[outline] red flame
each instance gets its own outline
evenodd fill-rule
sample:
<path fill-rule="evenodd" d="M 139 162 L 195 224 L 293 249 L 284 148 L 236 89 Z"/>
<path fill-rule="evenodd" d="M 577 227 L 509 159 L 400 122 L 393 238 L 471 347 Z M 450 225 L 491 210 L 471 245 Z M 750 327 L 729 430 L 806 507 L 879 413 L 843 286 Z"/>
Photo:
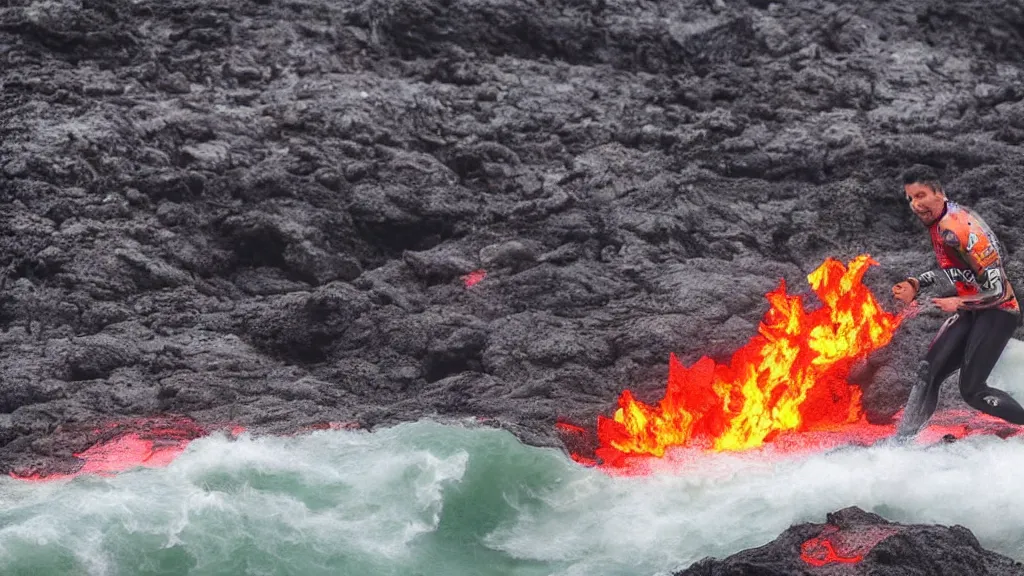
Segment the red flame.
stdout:
<path fill-rule="evenodd" d="M 612 418 L 599 416 L 597 426 L 599 446 L 595 453 L 606 466 L 624 466 L 627 457 L 642 456 L 662 457 L 668 447 L 697 446 L 717 451 L 756 448 L 784 433 L 834 429 L 861 419 L 860 389 L 845 382 L 853 363 L 889 343 L 902 318 L 884 311 L 861 279 L 869 266 L 878 264 L 866 254 L 849 261 L 848 267 L 831 257 L 807 277 L 822 306 L 808 312 L 800 296 L 787 294 L 784 280 L 766 296 L 770 304 L 755 336 L 732 356 L 729 365 L 720 365 L 705 356 L 687 369 L 671 354 L 667 387 L 664 397 L 655 407 L 637 400 L 628 389 L 621 394 L 617 411 Z"/>

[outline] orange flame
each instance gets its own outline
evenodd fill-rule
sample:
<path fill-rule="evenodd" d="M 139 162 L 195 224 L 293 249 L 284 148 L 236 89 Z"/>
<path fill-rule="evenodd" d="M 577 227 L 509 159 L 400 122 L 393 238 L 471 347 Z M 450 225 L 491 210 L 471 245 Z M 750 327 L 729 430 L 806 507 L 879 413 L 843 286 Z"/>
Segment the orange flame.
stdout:
<path fill-rule="evenodd" d="M 695 445 L 718 451 L 755 448 L 784 432 L 822 430 L 857 421 L 861 417 L 860 390 L 845 380 L 853 363 L 889 343 L 902 318 L 884 311 L 861 279 L 869 267 L 877 264 L 869 255 L 859 255 L 845 266 L 831 257 L 807 277 L 810 285 L 823 305 L 814 311 L 805 310 L 801 296 L 787 294 L 784 280 L 765 296 L 771 305 L 759 327 L 759 333 L 733 355 L 728 365 L 719 365 L 705 356 L 687 369 L 671 354 L 666 394 L 656 407 L 637 401 L 629 390 L 622 392 L 614 418 L 598 417 L 597 429 L 600 446 L 595 453 L 606 465 L 614 466 L 629 455 L 663 456 L 668 447 Z"/>

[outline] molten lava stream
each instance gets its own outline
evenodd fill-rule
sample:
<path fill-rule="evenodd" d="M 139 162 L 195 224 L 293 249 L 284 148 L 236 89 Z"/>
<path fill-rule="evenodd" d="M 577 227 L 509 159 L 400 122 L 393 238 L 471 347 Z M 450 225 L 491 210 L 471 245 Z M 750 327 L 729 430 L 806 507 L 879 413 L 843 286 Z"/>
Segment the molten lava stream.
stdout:
<path fill-rule="evenodd" d="M 698 447 L 714 451 L 737 451 L 760 447 L 781 434 L 836 430 L 861 421 L 860 389 L 846 382 L 853 363 L 889 343 L 902 318 L 883 310 L 870 290 L 861 282 L 864 274 L 875 262 L 869 255 L 860 255 L 845 265 L 831 257 L 807 277 L 822 306 L 809 311 L 800 296 L 787 294 L 784 280 L 766 296 L 770 306 L 759 327 L 759 333 L 733 355 L 728 365 L 717 364 L 705 356 L 688 369 L 672 354 L 665 396 L 655 407 L 637 400 L 629 390 L 622 392 L 613 418 L 599 416 L 597 425 L 599 447 L 594 452 L 605 467 L 626 467 L 631 457 L 662 457 L 669 447 Z"/>
<path fill-rule="evenodd" d="M 817 567 L 821 567 L 827 564 L 834 563 L 860 563 L 863 559 L 863 555 L 859 555 L 847 557 L 841 556 L 835 551 L 835 547 L 831 541 L 826 538 L 814 538 L 804 543 L 801 548 L 801 558 L 810 565 Z M 809 551 L 815 549 L 816 554 Z M 816 552 L 818 548 L 823 552 Z"/>
<path fill-rule="evenodd" d="M 31 470 L 18 470 L 9 472 L 10 477 L 20 480 L 38 482 L 65 480 L 84 475 L 109 476 L 138 467 L 156 468 L 168 465 L 187 448 L 191 441 L 209 434 L 216 428 L 211 426 L 201 426 L 190 418 L 174 416 L 158 416 L 145 418 L 132 418 L 121 421 L 106 422 L 91 430 L 79 430 L 81 434 L 98 439 L 89 448 L 74 454 L 78 464 L 63 472 Z M 238 427 L 228 427 L 233 436 L 242 430 Z"/>

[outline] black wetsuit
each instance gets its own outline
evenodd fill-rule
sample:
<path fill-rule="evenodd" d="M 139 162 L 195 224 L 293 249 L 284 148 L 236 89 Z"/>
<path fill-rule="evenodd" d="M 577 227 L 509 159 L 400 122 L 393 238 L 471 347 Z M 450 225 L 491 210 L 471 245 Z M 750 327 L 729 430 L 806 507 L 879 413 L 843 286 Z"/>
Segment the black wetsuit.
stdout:
<path fill-rule="evenodd" d="M 958 312 L 944 324 L 930 346 L 924 361 L 920 363 L 918 381 L 913 388 L 897 433 L 902 436 L 915 434 L 935 412 L 941 384 L 954 372 L 959 370 L 959 390 L 966 403 L 977 410 L 1003 419 L 1014 424 L 1024 425 L 1024 408 L 1005 392 L 987 386 L 986 381 L 1007 343 L 1020 323 L 1019 316 L 997 309 Z"/>
<path fill-rule="evenodd" d="M 997 240 L 983 220 L 970 210 L 949 202 L 941 218 L 929 227 L 940 270 L 927 272 L 910 280 L 916 289 L 934 283 L 938 272 L 944 273 L 956 287 L 958 295 L 965 300 L 960 309 L 943 324 L 919 366 L 918 379 L 911 392 L 897 434 L 902 437 L 914 435 L 926 424 L 936 409 L 940 387 L 945 379 L 959 369 L 959 391 L 969 406 L 1017 425 L 1024 425 L 1024 408 L 1006 393 L 988 386 L 986 381 L 1012 335 L 1022 320 L 1019 304 L 1005 274 Z"/>

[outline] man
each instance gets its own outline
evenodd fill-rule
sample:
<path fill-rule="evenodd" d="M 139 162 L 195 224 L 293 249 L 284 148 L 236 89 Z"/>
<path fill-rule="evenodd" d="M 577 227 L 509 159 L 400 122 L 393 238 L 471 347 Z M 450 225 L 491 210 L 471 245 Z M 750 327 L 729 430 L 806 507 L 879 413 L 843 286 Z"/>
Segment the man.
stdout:
<path fill-rule="evenodd" d="M 1021 309 L 1004 270 L 998 240 L 982 219 L 971 210 L 947 199 L 936 173 L 926 166 L 915 166 L 903 174 L 904 192 L 912 210 L 928 228 L 939 268 L 897 283 L 892 289 L 894 297 L 906 303 L 912 302 L 921 288 L 933 285 L 941 272 L 955 285 L 957 296 L 930 299 L 943 312 L 952 314 L 935 336 L 918 371 L 918 380 L 913 387 L 897 432 L 897 437 L 905 439 L 914 435 L 925 425 L 935 411 L 941 383 L 959 369 L 959 390 L 966 403 L 976 409 L 1018 425 L 1024 425 L 1024 408 L 1006 393 L 988 386 L 986 380 L 1016 328 L 1021 324 Z"/>

